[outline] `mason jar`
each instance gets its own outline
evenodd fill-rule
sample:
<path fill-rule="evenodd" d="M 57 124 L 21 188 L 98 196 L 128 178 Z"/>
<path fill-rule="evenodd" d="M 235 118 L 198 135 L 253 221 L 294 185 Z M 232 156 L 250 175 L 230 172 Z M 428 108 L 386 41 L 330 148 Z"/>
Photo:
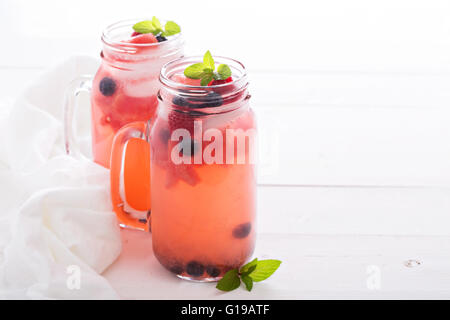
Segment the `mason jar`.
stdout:
<path fill-rule="evenodd" d="M 162 85 L 158 96 L 159 104 L 154 121 L 132 123 L 120 130 L 114 140 L 111 174 L 113 205 L 117 210 L 119 219 L 135 219 L 124 208 L 125 199 L 121 197 L 119 185 L 122 178 L 120 169 L 127 153 L 126 146 L 130 141 L 140 140 L 148 144 L 150 159 L 148 165 L 151 174 L 148 191 L 151 198 L 151 212 L 146 226 L 152 233 L 153 252 L 162 265 L 181 278 L 200 281 L 217 281 L 229 270 L 241 266 L 252 254 L 255 243 L 256 188 L 255 157 L 256 124 L 254 115 L 249 103 L 250 99 L 246 69 L 240 62 L 228 58 L 214 57 L 215 63 L 228 65 L 232 71 L 232 82 L 210 86 L 188 85 L 177 81 L 187 66 L 202 61 L 201 57 L 178 58 L 162 67 L 160 78 Z"/>

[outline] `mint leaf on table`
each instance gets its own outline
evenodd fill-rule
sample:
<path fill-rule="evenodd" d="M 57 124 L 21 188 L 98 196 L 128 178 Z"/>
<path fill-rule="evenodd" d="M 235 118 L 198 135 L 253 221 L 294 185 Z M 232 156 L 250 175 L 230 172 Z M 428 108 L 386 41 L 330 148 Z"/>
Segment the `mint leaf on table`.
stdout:
<path fill-rule="evenodd" d="M 240 285 L 240 280 L 237 269 L 232 269 L 227 272 L 224 276 L 217 284 L 216 288 L 223 291 L 231 291 L 239 287 Z"/>
<path fill-rule="evenodd" d="M 242 275 L 241 277 L 242 281 L 245 285 L 247 290 L 250 291 L 252 290 L 253 286 L 253 281 L 251 277 L 247 275 Z"/>
<path fill-rule="evenodd" d="M 281 263 L 281 261 L 277 260 L 259 260 L 257 263 L 256 268 L 249 275 L 255 283 L 256 282 L 262 281 L 268 278 L 277 270 Z"/>
<path fill-rule="evenodd" d="M 249 262 L 243 266 L 241 267 L 240 272 L 242 273 L 246 273 L 253 267 L 257 268 L 256 267 L 258 260 L 256 257 L 255 259 Z"/>
<path fill-rule="evenodd" d="M 281 261 L 272 259 L 263 260 L 259 260 L 256 258 L 243 266 L 239 269 L 233 269 L 228 271 L 221 280 L 217 284 L 216 288 L 223 291 L 231 291 L 239 287 L 242 280 L 247 290 L 251 291 L 253 287 L 253 283 L 262 281 L 268 278 L 280 267 Z"/>
<path fill-rule="evenodd" d="M 220 64 L 218 67 L 217 72 L 215 70 L 215 62 L 209 50 L 203 55 L 203 62 L 193 64 L 189 66 L 184 70 L 184 74 L 187 78 L 196 79 L 201 79 L 201 86 L 205 86 L 209 85 L 211 81 L 216 80 L 225 80 L 231 77 L 232 73 L 228 65 L 224 64 Z"/>

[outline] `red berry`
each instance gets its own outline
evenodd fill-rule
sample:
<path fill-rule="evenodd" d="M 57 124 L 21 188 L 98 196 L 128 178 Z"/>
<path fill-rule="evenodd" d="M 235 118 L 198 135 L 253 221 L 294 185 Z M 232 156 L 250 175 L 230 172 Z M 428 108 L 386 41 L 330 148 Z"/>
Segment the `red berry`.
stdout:
<path fill-rule="evenodd" d="M 169 188 L 176 184 L 180 180 L 192 186 L 196 185 L 200 180 L 200 179 L 196 171 L 192 165 L 182 163 L 177 165 L 170 160 L 173 148 L 181 142 L 169 140 L 168 143 L 168 157 L 169 161 L 167 165 L 168 174 L 167 175 L 166 187 Z M 193 135 L 195 117 L 188 114 L 175 111 L 171 111 L 168 116 L 169 128 L 171 133 L 172 132 L 177 129 L 182 128 L 188 130 L 191 136 L 187 143 L 183 139 L 182 143 L 186 143 L 184 146 L 183 151 L 187 148 L 191 148 L 191 157 L 193 157 L 196 150 L 195 144 L 192 139 Z"/>
<path fill-rule="evenodd" d="M 134 37 L 140 35 L 141 33 L 134 31 L 131 36 Z"/>
<path fill-rule="evenodd" d="M 167 169 L 167 173 L 166 188 L 170 188 L 177 184 L 178 181 L 183 181 L 189 185 L 194 186 L 200 182 L 200 178 L 198 174 L 192 166 L 193 165 L 187 165 L 183 164 L 175 165 L 170 161 Z"/>
<path fill-rule="evenodd" d="M 140 44 L 144 44 L 157 43 L 158 41 L 154 35 L 150 33 L 146 34 L 140 34 L 135 36 L 129 40 L 128 41 L 129 43 Z"/>
<path fill-rule="evenodd" d="M 220 85 L 232 82 L 233 80 L 231 76 L 226 79 L 224 80 L 214 80 L 209 83 L 208 86 L 219 85 Z"/>
<path fill-rule="evenodd" d="M 171 131 L 181 128 L 185 129 L 189 131 L 192 136 L 193 134 L 194 124 L 195 118 L 187 113 L 183 113 L 178 111 L 172 111 L 168 116 L 169 123 L 169 127 Z"/>

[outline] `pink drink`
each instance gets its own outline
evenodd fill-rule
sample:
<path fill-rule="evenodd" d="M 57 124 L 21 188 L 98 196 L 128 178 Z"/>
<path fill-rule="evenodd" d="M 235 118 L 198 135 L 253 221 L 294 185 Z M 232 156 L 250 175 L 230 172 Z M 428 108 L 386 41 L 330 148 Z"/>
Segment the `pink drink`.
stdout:
<path fill-rule="evenodd" d="M 244 66 L 236 60 L 216 57 L 217 64 L 227 64 L 232 72 L 232 76 L 215 85 L 214 81 L 209 86 L 199 86 L 199 81 L 185 78 L 182 71 L 188 66 L 199 62 L 200 57 L 175 59 L 162 68 L 160 78 L 162 86 L 158 95 L 159 105 L 153 122 L 136 122 L 122 127 L 115 136 L 111 164 L 111 196 L 119 221 L 128 225 L 146 223 L 152 234 L 153 253 L 163 266 L 181 278 L 199 281 L 217 281 L 230 269 L 239 267 L 249 259 L 253 252 L 256 234 L 255 226 L 256 206 L 255 144 L 256 122 L 249 104 L 248 82 Z M 122 168 L 124 161 L 144 160 L 144 169 L 150 171 L 150 177 L 142 187 L 138 197 L 146 198 L 151 195 L 151 213 L 147 216 L 133 216 L 126 210 L 119 186 L 126 173 Z M 148 147 L 133 152 L 131 146 L 137 142 Z"/>
<path fill-rule="evenodd" d="M 243 139 L 246 144 L 244 149 L 238 150 L 236 139 L 227 137 L 227 130 L 241 130 L 245 133 L 253 132 L 256 127 L 254 115 L 250 107 L 245 70 L 241 64 L 231 59 L 217 58 L 218 63 L 226 63 L 232 67 L 234 81 L 219 86 L 199 87 L 188 87 L 199 85 L 199 81 L 184 78 L 181 71 L 188 65 L 197 61 L 192 58 L 174 61 L 163 69 L 161 77 L 163 84 L 160 95 L 161 103 L 150 135 L 151 155 L 151 182 L 152 204 L 151 224 L 154 254 L 161 264 L 181 278 L 204 281 L 213 281 L 222 277 L 227 270 L 241 266 L 253 253 L 255 238 L 256 190 L 255 168 L 252 162 L 253 153 L 248 137 Z M 182 143 L 191 147 L 191 164 L 175 164 L 173 157 L 173 148 L 180 142 L 173 140 L 173 134 L 178 129 L 186 129 L 191 135 L 192 139 Z M 204 134 L 211 128 L 223 137 L 223 143 L 219 146 L 223 153 L 222 162 L 206 163 L 207 148 L 212 143 L 205 140 L 205 136 L 193 132 L 201 126 Z M 203 156 L 202 163 L 195 163 L 194 157 Z M 228 159 L 227 149 L 233 149 L 233 155 Z M 239 156 L 244 156 L 244 162 L 239 163 Z M 219 147 L 212 155 L 219 155 Z"/>
<path fill-rule="evenodd" d="M 168 37 L 166 41 L 160 42 L 151 34 L 132 36 L 133 31 L 132 26 L 136 21 L 125 21 L 114 24 L 107 28 L 102 37 L 103 49 L 101 54 L 102 62 L 93 81 L 93 89 L 91 101 L 92 109 L 92 144 L 94 160 L 105 167 L 109 168 L 112 142 L 115 133 L 126 124 L 136 121 L 146 121 L 153 118 L 158 104 L 157 93 L 160 87 L 160 83 L 158 79 L 161 67 L 166 63 L 183 55 L 183 42 L 181 34 Z"/>

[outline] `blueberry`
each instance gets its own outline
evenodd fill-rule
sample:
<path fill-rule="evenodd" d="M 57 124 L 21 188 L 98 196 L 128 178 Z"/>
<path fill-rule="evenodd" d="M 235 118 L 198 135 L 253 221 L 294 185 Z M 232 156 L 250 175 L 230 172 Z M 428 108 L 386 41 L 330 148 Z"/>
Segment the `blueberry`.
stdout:
<path fill-rule="evenodd" d="M 173 104 L 181 107 L 185 107 L 190 105 L 190 103 L 184 98 L 180 96 L 175 96 L 172 101 Z"/>
<path fill-rule="evenodd" d="M 167 40 L 167 38 L 163 37 L 165 36 L 159 35 L 157 37 L 156 35 L 156 40 L 157 38 L 158 42 L 162 42 Z"/>
<path fill-rule="evenodd" d="M 219 93 L 215 92 L 210 92 L 206 95 L 207 96 L 190 99 L 193 101 L 200 102 L 200 104 L 196 105 L 195 106 L 199 108 L 203 108 L 218 107 L 222 105 L 223 101 L 222 97 Z"/>
<path fill-rule="evenodd" d="M 182 274 L 184 270 L 182 266 L 179 264 L 175 264 L 167 269 L 173 273 L 178 274 Z"/>
<path fill-rule="evenodd" d="M 198 117 L 206 115 L 207 113 L 199 111 L 189 111 L 188 115 L 189 114 L 192 117 Z"/>
<path fill-rule="evenodd" d="M 220 269 L 216 268 L 218 267 L 212 266 L 207 266 L 206 268 L 206 272 L 212 277 L 218 277 L 220 274 Z"/>
<path fill-rule="evenodd" d="M 196 261 L 192 261 L 188 263 L 186 267 L 186 272 L 190 275 L 195 276 L 193 277 L 198 277 L 202 275 L 203 275 L 205 267 L 200 263 Z"/>
<path fill-rule="evenodd" d="M 171 136 L 171 134 L 169 130 L 165 128 L 164 128 L 159 131 L 159 137 L 161 141 L 163 144 L 167 144 Z"/>
<path fill-rule="evenodd" d="M 235 227 L 232 232 L 233 236 L 240 239 L 244 238 L 248 236 L 251 230 L 251 223 L 244 223 Z"/>
<path fill-rule="evenodd" d="M 104 77 L 100 82 L 99 85 L 99 89 L 101 93 L 105 96 L 110 96 L 114 94 L 116 90 L 117 85 L 113 79 L 108 77 Z"/>

